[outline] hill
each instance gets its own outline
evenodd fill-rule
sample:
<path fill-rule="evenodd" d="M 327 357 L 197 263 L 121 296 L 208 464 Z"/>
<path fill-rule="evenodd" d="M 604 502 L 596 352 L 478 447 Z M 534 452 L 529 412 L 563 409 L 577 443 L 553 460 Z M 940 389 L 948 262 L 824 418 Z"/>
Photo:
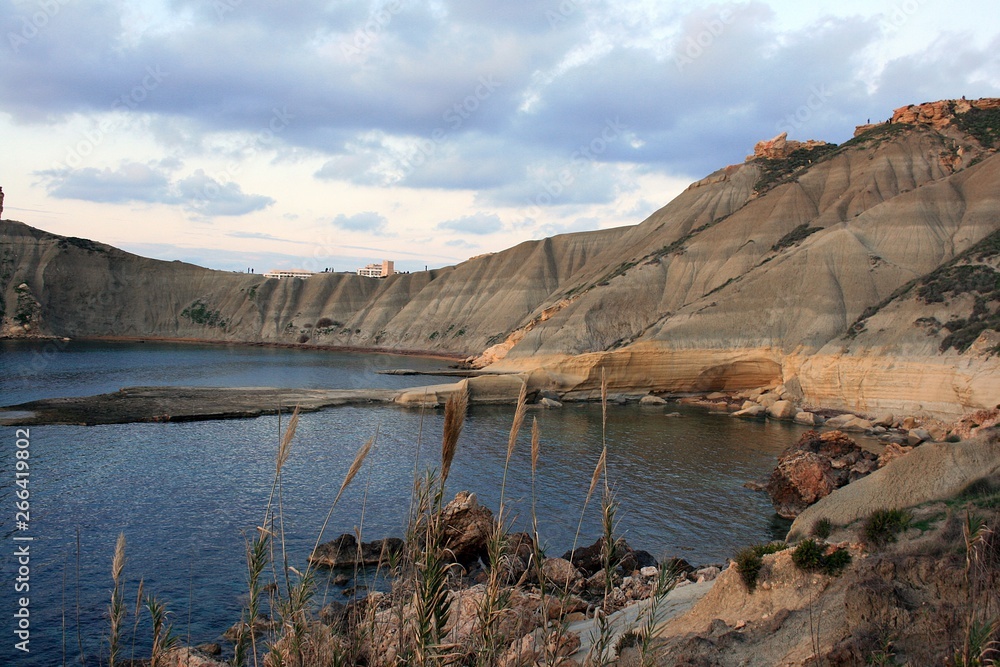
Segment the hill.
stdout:
<path fill-rule="evenodd" d="M 1000 270 L 1000 131 L 1000 100 L 955 100 L 903 107 L 886 123 L 859 127 L 856 137 L 842 145 L 776 139 L 760 143 L 745 163 L 726 167 L 691 185 L 685 192 L 638 225 L 531 241 L 451 267 L 376 280 L 346 274 L 320 274 L 306 280 L 264 278 L 142 258 L 93 241 L 61 237 L 13 221 L 0 222 L 0 282 L 4 336 L 151 337 L 342 346 L 461 354 L 477 366 L 499 371 L 532 370 L 539 384 L 581 395 L 595 390 L 605 369 L 612 390 L 695 391 L 728 390 L 780 383 L 800 391 L 806 403 L 871 412 L 894 410 L 949 416 L 995 404 L 1000 393 Z"/>

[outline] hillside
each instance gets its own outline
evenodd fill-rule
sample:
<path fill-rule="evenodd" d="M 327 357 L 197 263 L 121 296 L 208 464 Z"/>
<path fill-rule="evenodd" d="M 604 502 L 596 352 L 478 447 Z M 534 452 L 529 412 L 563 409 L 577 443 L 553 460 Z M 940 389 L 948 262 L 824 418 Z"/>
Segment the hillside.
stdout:
<path fill-rule="evenodd" d="M 561 391 L 590 392 L 598 385 L 603 367 L 614 390 L 697 391 L 762 386 L 776 381 L 801 389 L 805 403 L 875 412 L 894 409 L 948 416 L 995 404 L 1000 393 L 998 254 L 1000 227 L 1000 100 L 960 101 L 903 107 L 887 123 L 860 127 L 856 138 L 840 146 L 775 140 L 761 143 L 747 161 L 712 173 L 638 225 L 532 241 L 447 268 L 377 280 L 342 274 L 321 274 L 305 280 L 277 280 L 141 258 L 96 242 L 60 237 L 11 221 L 0 223 L 0 276 L 4 335 L 168 337 L 444 352 L 477 357 L 475 364 L 496 371 L 537 370 L 536 381 Z"/>

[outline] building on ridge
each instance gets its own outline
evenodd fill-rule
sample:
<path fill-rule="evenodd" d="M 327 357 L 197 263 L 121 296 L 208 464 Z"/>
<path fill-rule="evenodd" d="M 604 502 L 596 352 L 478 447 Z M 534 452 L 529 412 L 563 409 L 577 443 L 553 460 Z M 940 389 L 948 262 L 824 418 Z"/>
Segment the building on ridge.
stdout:
<path fill-rule="evenodd" d="M 383 260 L 380 264 L 374 263 L 368 264 L 364 267 L 357 270 L 357 275 L 376 278 L 381 278 L 390 276 L 395 274 L 394 261 L 390 260 Z"/>
<path fill-rule="evenodd" d="M 273 269 L 263 274 L 265 278 L 296 278 L 305 279 L 310 277 L 315 274 L 314 272 L 298 269 Z"/>

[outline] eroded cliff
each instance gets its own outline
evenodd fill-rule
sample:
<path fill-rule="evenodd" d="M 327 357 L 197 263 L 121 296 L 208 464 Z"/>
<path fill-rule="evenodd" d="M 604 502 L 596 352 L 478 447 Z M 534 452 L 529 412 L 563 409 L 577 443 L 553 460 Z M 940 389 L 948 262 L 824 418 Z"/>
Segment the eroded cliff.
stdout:
<path fill-rule="evenodd" d="M 891 122 L 865 127 L 847 144 L 769 142 L 745 163 L 723 169 L 701 180 L 639 225 L 532 241 L 451 267 L 376 280 L 338 273 L 279 280 L 140 258 L 96 242 L 58 237 L 13 221 L 1 223 L 0 270 L 5 335 L 130 336 L 354 346 L 473 355 L 478 365 L 499 371 L 534 370 L 538 383 L 563 391 L 593 391 L 603 369 L 614 389 L 677 391 L 732 389 L 778 382 L 801 387 L 805 402 L 863 410 L 902 409 L 949 416 L 1000 401 L 1000 363 L 995 342 L 1000 294 L 991 287 L 1000 275 L 995 251 L 967 254 L 1000 231 L 1000 107 L 988 100 L 944 102 L 897 110 Z M 929 296 L 918 283 L 949 267 L 976 277 Z M 959 329 L 965 346 L 943 345 Z"/>

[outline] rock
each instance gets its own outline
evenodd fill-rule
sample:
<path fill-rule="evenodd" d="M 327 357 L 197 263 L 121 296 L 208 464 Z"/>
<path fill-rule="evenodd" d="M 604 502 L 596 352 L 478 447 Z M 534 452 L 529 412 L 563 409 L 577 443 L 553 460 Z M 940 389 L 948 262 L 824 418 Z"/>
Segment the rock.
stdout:
<path fill-rule="evenodd" d="M 729 398 L 726 394 L 719 392 L 712 392 L 705 397 L 707 401 L 713 401 L 726 400 Z"/>
<path fill-rule="evenodd" d="M 797 411 L 794 405 L 789 401 L 779 400 L 769 407 L 767 412 L 770 417 L 780 420 L 787 420 L 793 418 Z"/>
<path fill-rule="evenodd" d="M 872 430 L 873 426 L 871 421 L 858 417 L 853 418 L 841 426 L 840 429 L 844 431 L 857 432 L 866 432 Z"/>
<path fill-rule="evenodd" d="M 898 458 L 912 451 L 913 447 L 909 446 L 904 446 L 894 443 L 888 443 L 878 458 L 878 468 L 881 468 Z"/>
<path fill-rule="evenodd" d="M 900 428 L 907 431 L 915 429 L 917 423 L 915 418 L 911 416 L 904 418 L 900 423 Z"/>
<path fill-rule="evenodd" d="M 668 402 L 666 400 L 660 397 L 651 395 L 646 395 L 648 396 L 643 396 L 640 400 L 640 405 L 645 405 L 649 406 L 662 405 L 666 404 Z"/>
<path fill-rule="evenodd" d="M 334 540 L 320 545 L 309 557 L 309 562 L 320 567 L 336 568 L 375 565 L 386 562 L 389 556 L 401 553 L 403 546 L 403 541 L 398 538 L 388 538 L 360 544 L 360 548 L 354 534 L 343 534 Z"/>
<path fill-rule="evenodd" d="M 547 581 L 559 589 L 564 590 L 571 588 L 573 584 L 579 577 L 576 567 L 568 560 L 561 558 L 548 558 L 544 563 L 542 567 L 542 572 Z"/>
<path fill-rule="evenodd" d="M 577 548 L 566 552 L 561 558 L 570 562 L 588 577 L 604 569 L 602 550 L 604 543 L 603 536 L 590 546 Z M 629 573 L 646 565 L 655 565 L 655 558 L 647 552 L 633 550 L 627 543 L 623 537 L 615 541 L 614 549 L 616 558 L 612 564 L 612 568 L 621 568 L 624 572 Z"/>
<path fill-rule="evenodd" d="M 222 651 L 222 647 L 217 643 L 205 643 L 195 647 L 195 650 L 209 656 L 215 657 L 221 655 Z"/>
<path fill-rule="evenodd" d="M 761 417 L 766 414 L 766 408 L 761 405 L 754 404 L 752 407 L 735 412 L 732 416 L 736 417 L 757 418 Z"/>
<path fill-rule="evenodd" d="M 641 568 L 640 573 L 641 577 L 650 578 L 657 577 L 660 571 L 654 566 L 648 566 Z"/>
<path fill-rule="evenodd" d="M 873 423 L 873 425 L 887 428 L 891 428 L 895 422 L 895 418 L 893 414 L 889 413 L 877 419 Z"/>
<path fill-rule="evenodd" d="M 445 507 L 441 513 L 444 524 L 445 549 L 451 554 L 455 561 L 463 565 L 473 564 L 481 558 L 487 558 L 487 541 L 493 527 L 493 515 L 489 509 L 480 505 L 475 495 L 467 491 L 460 491 Z"/>
<path fill-rule="evenodd" d="M 953 427 L 952 433 L 963 440 L 967 440 L 971 438 L 981 429 L 988 428 L 1000 424 L 1000 405 L 996 408 L 979 410 L 963 415 Z"/>
<path fill-rule="evenodd" d="M 775 394 L 771 393 L 767 393 L 762 395 L 757 399 L 757 403 L 765 408 L 769 408 L 779 401 L 781 399 Z"/>
<path fill-rule="evenodd" d="M 838 429 L 849 422 L 857 418 L 856 414 L 847 413 L 827 419 L 825 425 L 834 429 Z"/>
<path fill-rule="evenodd" d="M 680 417 L 682 416 L 680 412 L 670 412 L 672 413 L 667 413 L 663 416 L 673 418 Z"/>
<path fill-rule="evenodd" d="M 778 514 L 786 518 L 793 518 L 810 505 L 837 489 L 875 469 L 876 457 L 858 446 L 854 441 L 839 431 L 828 432 L 821 435 L 814 431 L 809 431 L 802 435 L 798 442 L 780 455 L 778 464 L 768 482 L 766 489 Z"/>
<path fill-rule="evenodd" d="M 169 650 L 159 663 L 165 667 L 226 667 L 227 663 L 218 661 L 196 649 L 188 647 L 180 647 Z"/>
<path fill-rule="evenodd" d="M 802 411 L 796 413 L 794 420 L 797 423 L 812 426 L 820 425 L 822 418 L 810 412 Z"/>
<path fill-rule="evenodd" d="M 913 429 L 908 431 L 907 436 L 907 441 L 910 446 L 916 446 L 931 439 L 930 433 L 924 429 Z"/>
<path fill-rule="evenodd" d="M 549 398 L 542 398 L 539 402 L 543 407 L 548 408 L 560 408 L 564 405 L 559 401 Z"/>
<path fill-rule="evenodd" d="M 811 140 L 804 142 L 787 139 L 787 132 L 783 132 L 772 139 L 759 141 L 755 145 L 753 155 L 747 156 L 746 161 L 762 158 L 776 160 L 785 160 L 794 152 L 801 149 L 810 150 L 827 145 L 824 141 Z"/>
<path fill-rule="evenodd" d="M 497 663 L 498 667 L 516 667 L 539 664 L 541 659 L 546 656 L 552 656 L 561 657 L 570 656 L 580 648 L 581 642 L 578 633 L 570 632 L 547 631 L 543 628 L 539 628 L 513 642 L 500 658 Z M 557 664 L 564 665 L 569 663 L 561 660 Z"/>
<path fill-rule="evenodd" d="M 740 410 L 747 410 L 753 408 L 758 407 L 758 405 L 755 401 L 745 400 L 741 406 Z"/>
<path fill-rule="evenodd" d="M 712 581 L 716 579 L 721 572 L 720 568 L 712 566 L 711 566 L 697 570 L 695 573 L 699 583 L 703 581 Z"/>
<path fill-rule="evenodd" d="M 929 441 L 942 442 L 947 438 L 948 433 L 947 429 L 940 425 L 934 424 L 926 427 L 926 430 L 929 435 Z"/>

